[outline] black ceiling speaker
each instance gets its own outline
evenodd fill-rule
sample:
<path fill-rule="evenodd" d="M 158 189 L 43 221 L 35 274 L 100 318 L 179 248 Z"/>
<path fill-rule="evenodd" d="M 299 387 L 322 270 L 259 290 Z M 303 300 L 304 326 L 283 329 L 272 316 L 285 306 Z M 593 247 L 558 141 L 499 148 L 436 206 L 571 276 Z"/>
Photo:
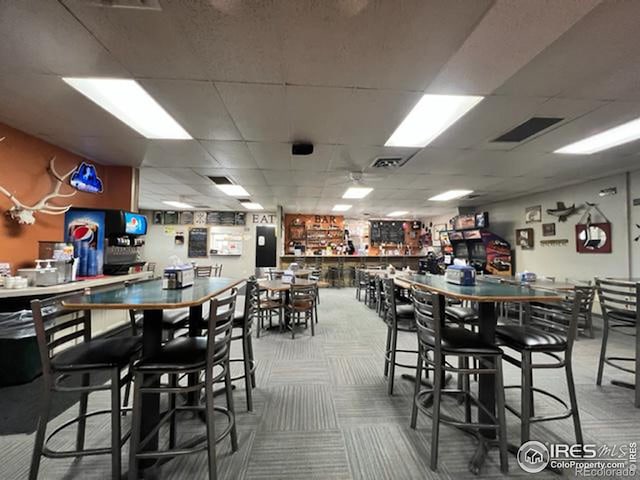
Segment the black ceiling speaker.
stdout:
<path fill-rule="evenodd" d="M 313 144 L 309 143 L 293 143 L 292 146 L 292 155 L 296 156 L 297 155 L 309 155 L 313 153 L 314 148 Z"/>

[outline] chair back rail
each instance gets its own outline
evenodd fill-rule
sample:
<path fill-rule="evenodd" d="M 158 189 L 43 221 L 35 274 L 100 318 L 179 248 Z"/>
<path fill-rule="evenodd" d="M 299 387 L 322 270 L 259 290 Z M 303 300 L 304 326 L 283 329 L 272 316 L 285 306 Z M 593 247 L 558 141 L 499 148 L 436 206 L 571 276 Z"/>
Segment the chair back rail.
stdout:
<path fill-rule="evenodd" d="M 595 282 L 602 313 L 605 316 L 613 312 L 624 312 L 635 316 L 638 322 L 638 313 L 640 310 L 637 305 L 640 303 L 640 283 L 619 280 L 595 278 Z"/>
<path fill-rule="evenodd" d="M 289 290 L 290 305 L 294 306 L 308 303 L 309 308 L 312 308 L 316 297 L 316 292 L 315 285 L 301 285 L 291 284 Z"/>
<path fill-rule="evenodd" d="M 199 278 L 204 278 L 213 276 L 212 275 L 212 271 L 213 267 L 210 265 L 206 265 L 204 266 L 197 266 L 195 269 L 195 276 Z"/>
<path fill-rule="evenodd" d="M 31 306 L 35 331 L 43 372 L 46 376 L 52 373 L 51 359 L 60 350 L 78 344 L 78 341 L 89 341 L 91 337 L 91 312 L 88 310 L 76 312 L 67 311 L 62 308 L 62 300 L 77 297 L 77 293 L 47 298 L 43 300 L 36 299 L 31 301 Z"/>
<path fill-rule="evenodd" d="M 579 288 L 565 292 L 565 298 L 559 302 L 534 302 L 525 304 L 525 324 L 558 334 L 564 337 L 567 343 L 567 354 L 571 355 L 573 345 L 577 335 L 578 323 L 581 314 L 583 290 Z"/>
<path fill-rule="evenodd" d="M 214 353 L 216 342 L 223 341 L 228 347 L 231 340 L 237 295 L 237 289 L 233 288 L 229 294 L 222 298 L 215 297 L 210 301 L 210 305 L 208 322 L 207 345 L 208 352 Z M 210 371 L 214 364 L 214 355 L 210 354 L 207 358 L 208 371 Z"/>
<path fill-rule="evenodd" d="M 434 355 L 441 355 L 442 326 L 445 316 L 445 305 L 438 294 L 434 294 L 414 287 L 412 289 L 412 295 L 415 312 L 415 317 L 418 334 L 418 338 L 421 344 L 426 344 L 430 348 L 434 348 Z"/>

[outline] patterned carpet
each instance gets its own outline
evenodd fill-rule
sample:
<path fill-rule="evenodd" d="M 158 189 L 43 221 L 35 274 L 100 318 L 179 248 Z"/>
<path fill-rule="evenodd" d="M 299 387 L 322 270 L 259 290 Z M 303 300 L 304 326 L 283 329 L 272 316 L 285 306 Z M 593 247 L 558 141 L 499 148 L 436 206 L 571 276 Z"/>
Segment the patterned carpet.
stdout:
<path fill-rule="evenodd" d="M 253 342 L 258 364 L 253 413 L 246 412 L 243 383 L 239 381 L 235 396 L 240 449 L 231 455 L 228 440 L 219 445 L 219 479 L 376 479 L 385 480 L 441 478 L 446 479 L 476 478 L 468 472 L 468 462 L 476 444 L 473 439 L 450 427 L 441 427 L 439 468 L 437 472 L 429 471 L 430 420 L 422 416 L 415 431 L 409 428 L 410 404 L 413 384 L 397 377 L 395 394 L 391 397 L 386 394 L 386 381 L 382 374 L 386 327 L 374 312 L 355 300 L 353 289 L 322 289 L 319 319 L 315 337 L 305 330 L 292 341 L 289 335 L 268 332 Z M 638 440 L 640 412 L 633 407 L 633 392 L 610 385 L 612 369 L 605 370 L 606 385 L 599 389 L 594 382 L 599 340 L 581 338 L 575 346 L 574 361 L 580 411 L 586 441 L 620 443 Z M 3 460 L 0 464 L 0 480 L 27 479 L 41 384 L 38 380 L 32 384 L 0 390 L 0 449 Z M 109 479 L 109 457 L 85 457 L 81 461 L 43 459 L 40 479 Z M 160 477 L 170 479 L 207 479 L 205 453 L 194 456 L 180 458 L 163 465 Z M 543 441 L 574 441 L 571 421 L 565 420 L 534 426 L 531 438 Z M 537 372 L 534 383 L 564 397 L 566 393 L 563 371 Z M 109 438 L 108 418 L 91 420 L 88 430 L 88 445 L 108 444 Z M 56 403 L 56 417 L 49 426 L 58 425 L 76 413 L 77 405 L 72 395 Z M 482 471 L 482 478 L 501 478 L 496 451 L 492 451 Z M 205 431 L 202 422 L 185 418 L 180 424 L 180 438 Z M 98 392 L 90 396 L 90 409 L 108 406 L 108 393 Z M 508 414 L 509 437 L 514 444 L 520 438 L 517 417 Z M 620 351 L 632 352 L 630 341 L 615 334 L 610 345 Z M 506 384 L 518 383 L 519 374 L 515 368 L 506 365 Z M 60 437 L 57 447 L 72 447 L 74 438 L 72 430 Z M 536 398 L 537 411 L 543 413 L 552 407 L 544 398 Z M 525 475 L 510 456 L 510 477 Z M 408 334 L 399 341 L 406 348 L 413 348 L 415 339 Z M 518 405 L 518 394 L 511 390 L 506 401 Z M 446 401 L 444 407 L 453 413 L 458 409 L 456 403 Z M 545 473 L 534 475 L 538 479 L 558 477 Z M 123 418 L 123 428 L 128 428 L 130 416 Z"/>

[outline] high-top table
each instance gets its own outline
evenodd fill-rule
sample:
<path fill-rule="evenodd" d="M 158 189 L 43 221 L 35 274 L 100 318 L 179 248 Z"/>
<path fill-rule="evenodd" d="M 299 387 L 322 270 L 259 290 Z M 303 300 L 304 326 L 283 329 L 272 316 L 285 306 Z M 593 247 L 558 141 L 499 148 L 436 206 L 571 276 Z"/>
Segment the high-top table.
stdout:
<path fill-rule="evenodd" d="M 478 278 L 475 286 L 462 286 L 446 282 L 443 275 L 405 275 L 399 274 L 394 277 L 394 282 L 404 288 L 412 286 L 432 292 L 440 296 L 443 303 L 445 297 L 459 300 L 477 302 L 479 311 L 479 334 L 484 341 L 491 344 L 495 344 L 495 330 L 497 322 L 496 303 L 510 302 L 560 301 L 564 298 L 559 293 L 549 290 L 539 290 L 526 286 L 486 281 Z M 479 384 L 478 399 L 490 413 L 495 414 L 495 378 L 491 375 L 479 375 Z M 479 447 L 469 463 L 471 472 L 477 474 L 487 454 L 486 442 L 491 443 L 496 434 L 495 430 L 488 429 L 480 431 Z M 492 423 L 492 418 L 479 408 L 479 423 Z"/>
<path fill-rule="evenodd" d="M 177 290 L 162 290 L 162 279 L 136 283 L 121 287 L 80 295 L 62 303 L 64 308 L 70 310 L 99 310 L 103 309 L 120 310 L 143 310 L 142 343 L 142 357 L 152 356 L 160 350 L 162 343 L 162 328 L 163 310 L 170 309 L 189 308 L 189 336 L 199 336 L 203 315 L 202 310 L 203 304 L 213 298 L 220 295 L 245 281 L 244 279 L 235 279 L 220 277 L 209 277 L 207 278 L 196 278 L 193 286 Z M 160 393 L 150 393 L 142 396 L 142 417 L 141 438 L 145 438 L 160 420 Z M 156 450 L 158 445 L 157 435 L 145 445 L 145 449 Z M 152 382 L 159 386 L 159 378 L 155 378 Z"/>

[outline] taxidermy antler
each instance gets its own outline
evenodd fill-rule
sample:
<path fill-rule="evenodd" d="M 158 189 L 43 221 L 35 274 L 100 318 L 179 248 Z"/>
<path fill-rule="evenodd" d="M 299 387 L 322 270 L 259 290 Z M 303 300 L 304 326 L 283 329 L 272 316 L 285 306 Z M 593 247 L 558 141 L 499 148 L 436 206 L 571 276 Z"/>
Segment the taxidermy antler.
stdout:
<path fill-rule="evenodd" d="M 31 224 L 35 223 L 34 213 L 38 212 L 55 215 L 63 214 L 71 208 L 71 205 L 61 206 L 50 205 L 49 201 L 56 198 L 65 198 L 70 197 L 76 194 L 75 189 L 72 193 L 63 194 L 59 192 L 66 180 L 75 171 L 75 167 L 63 175 L 59 174 L 55 169 L 55 155 L 50 161 L 48 169 L 56 181 L 53 191 L 45 196 L 35 204 L 31 206 L 26 205 L 21 202 L 4 187 L 0 186 L 0 192 L 8 197 L 14 205 L 8 211 L 11 218 L 21 224 Z M 3 137 L 0 141 L 4 140 Z"/>

